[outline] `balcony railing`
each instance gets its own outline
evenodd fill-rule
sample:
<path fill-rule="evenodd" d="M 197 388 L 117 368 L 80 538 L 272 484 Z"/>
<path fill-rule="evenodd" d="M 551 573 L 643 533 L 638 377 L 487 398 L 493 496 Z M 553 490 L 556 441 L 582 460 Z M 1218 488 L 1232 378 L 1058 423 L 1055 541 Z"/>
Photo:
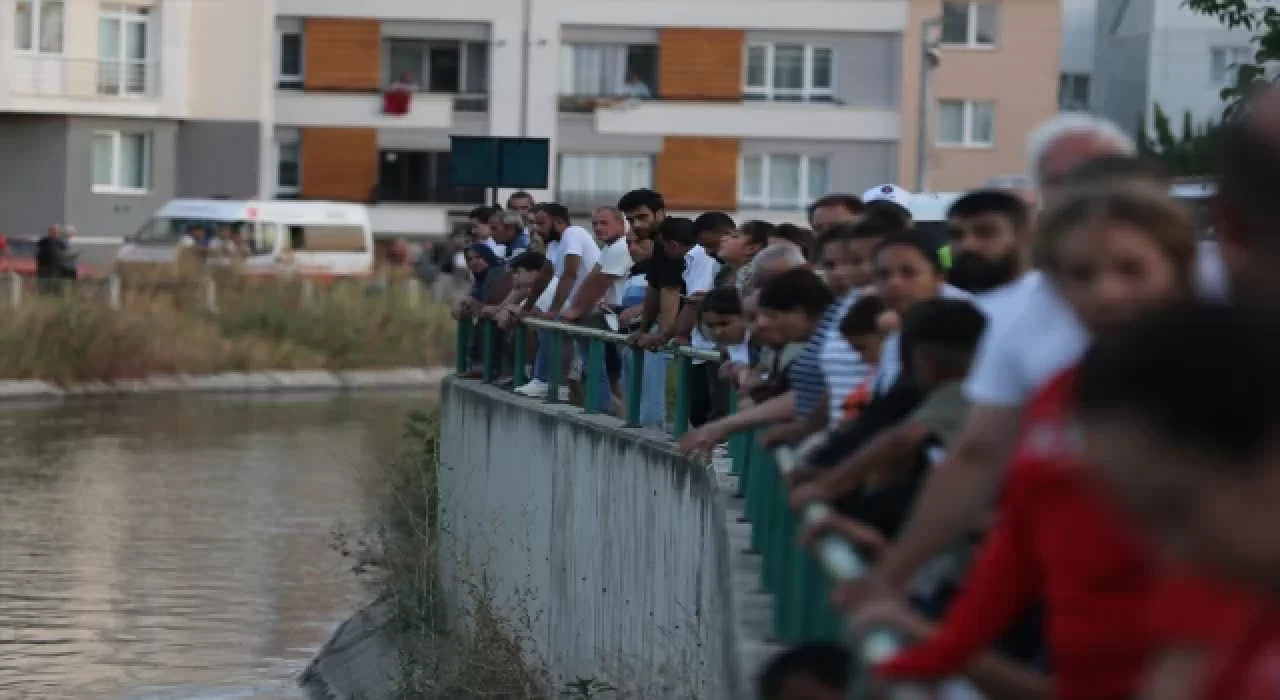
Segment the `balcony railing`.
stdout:
<path fill-rule="evenodd" d="M 763 95 L 756 93 L 744 93 L 739 96 L 728 98 L 721 96 L 690 97 L 670 98 L 657 95 L 647 98 L 625 96 L 565 94 L 559 96 L 559 111 L 570 113 L 593 113 L 597 108 L 624 105 L 630 103 L 656 102 L 661 103 L 708 103 L 731 104 L 808 104 L 832 106 L 847 106 L 844 101 L 832 95 Z"/>
<path fill-rule="evenodd" d="M 594 191 L 558 191 L 556 201 L 564 206 L 573 214 L 592 214 L 596 208 L 604 206 L 616 206 L 620 198 L 624 195 L 626 191 L 598 190 Z"/>
<path fill-rule="evenodd" d="M 14 56 L 12 90 L 15 95 L 25 96 L 103 99 L 145 99 L 157 97 L 159 91 L 159 62 L 130 59 L 77 59 L 60 56 L 35 56 L 18 54 Z"/>

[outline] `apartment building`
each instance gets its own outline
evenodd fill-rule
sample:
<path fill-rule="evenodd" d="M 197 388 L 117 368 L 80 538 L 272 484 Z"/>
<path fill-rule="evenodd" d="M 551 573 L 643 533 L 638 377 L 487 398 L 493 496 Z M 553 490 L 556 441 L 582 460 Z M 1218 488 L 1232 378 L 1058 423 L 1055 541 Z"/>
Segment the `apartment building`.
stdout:
<path fill-rule="evenodd" d="M 1214 18 L 1194 13 L 1184 6 L 1182 0 L 1097 0 L 1096 59 L 1092 105 L 1095 111 L 1112 119 L 1134 132 L 1144 117 L 1149 120 L 1157 103 L 1172 118 L 1178 121 L 1189 111 L 1196 122 L 1220 119 L 1224 105 L 1220 96 L 1221 90 L 1234 81 L 1234 65 L 1251 59 L 1253 52 L 1248 31 L 1227 29 Z"/>
<path fill-rule="evenodd" d="M 263 126 L 269 123 L 273 3 L 269 0 L 0 0 L 0 233 L 35 236 L 54 221 L 75 225 L 85 237 L 118 237 L 134 233 L 162 202 L 175 196 L 219 194 L 242 197 L 259 193 L 259 174 L 268 161 L 260 145 L 271 141 Z"/>

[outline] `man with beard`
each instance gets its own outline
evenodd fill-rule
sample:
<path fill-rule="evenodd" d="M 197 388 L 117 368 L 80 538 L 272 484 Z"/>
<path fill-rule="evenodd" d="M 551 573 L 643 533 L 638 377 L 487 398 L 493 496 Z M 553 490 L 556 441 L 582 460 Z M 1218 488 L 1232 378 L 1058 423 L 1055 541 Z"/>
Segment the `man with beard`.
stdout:
<path fill-rule="evenodd" d="M 952 266 L 948 272 L 948 281 L 954 286 L 978 295 L 993 291 L 1022 277 L 1028 268 L 1026 251 L 1031 233 L 1028 208 L 1014 193 L 989 189 L 970 192 L 955 201 L 948 211 L 948 233 L 952 256 Z"/>

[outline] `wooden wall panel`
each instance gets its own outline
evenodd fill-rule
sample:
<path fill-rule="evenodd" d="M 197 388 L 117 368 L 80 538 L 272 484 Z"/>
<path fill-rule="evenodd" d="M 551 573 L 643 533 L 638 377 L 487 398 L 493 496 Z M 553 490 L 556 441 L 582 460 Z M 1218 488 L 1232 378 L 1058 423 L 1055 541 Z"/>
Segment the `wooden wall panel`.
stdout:
<path fill-rule="evenodd" d="M 737 209 L 737 173 L 740 145 L 738 139 L 684 137 L 666 136 L 662 151 L 656 159 L 655 188 L 664 196 L 668 209 L 692 211 L 732 211 Z"/>
<path fill-rule="evenodd" d="M 381 86 L 381 23 L 377 20 L 355 19 L 307 18 L 304 25 L 304 88 L 309 90 L 352 91 L 377 91 Z"/>
<path fill-rule="evenodd" d="M 741 30 L 668 28 L 659 31 L 659 91 L 661 98 L 677 100 L 741 100 L 744 77 L 743 64 L 745 57 L 745 32 Z"/>
<path fill-rule="evenodd" d="M 378 142 L 376 128 L 327 128 L 312 127 L 302 129 L 300 135 L 301 195 L 306 198 L 361 202 L 368 201 L 377 182 L 378 172 Z"/>

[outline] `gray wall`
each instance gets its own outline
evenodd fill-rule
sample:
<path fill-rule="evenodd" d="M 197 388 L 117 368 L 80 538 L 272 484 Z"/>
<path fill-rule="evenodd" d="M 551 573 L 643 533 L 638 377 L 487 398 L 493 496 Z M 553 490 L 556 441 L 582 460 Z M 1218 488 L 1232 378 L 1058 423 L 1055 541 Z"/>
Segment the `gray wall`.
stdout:
<path fill-rule="evenodd" d="M 843 192 L 859 195 L 868 188 L 878 185 L 897 182 L 897 142 L 850 142 L 745 140 L 741 141 L 741 155 L 748 156 L 775 154 L 824 156 L 828 158 L 830 173 L 830 188 L 832 192 Z"/>
<path fill-rule="evenodd" d="M 509 617 L 533 619 L 531 633 L 535 653 L 546 659 L 554 672 L 564 679 L 604 677 L 631 697 L 693 697 L 708 700 L 748 697 L 741 683 L 728 521 L 714 473 L 679 456 L 664 435 L 621 428 L 614 418 L 582 415 L 576 408 L 533 402 L 476 382 L 447 380 L 443 386 L 440 477 L 441 577 L 457 605 L 465 600 L 468 583 L 489 582 L 500 609 Z M 634 671 L 616 679 L 611 672 L 620 667 Z M 758 582 L 758 572 L 744 577 Z M 653 687 L 662 680 L 672 686 Z"/>
<path fill-rule="evenodd" d="M 630 155 L 634 154 L 645 155 L 657 154 L 663 150 L 663 135 L 636 135 L 602 134 L 597 131 L 595 125 L 596 116 L 592 113 L 580 113 L 560 112 L 558 123 L 557 146 L 560 153 L 570 153 L 594 155 L 617 154 Z"/>
<path fill-rule="evenodd" d="M 63 219 L 65 211 L 65 187 L 68 120 L 64 117 L 0 114 L 0 234 L 33 237 L 42 234 L 49 224 Z"/>
<path fill-rule="evenodd" d="M 223 196 L 246 199 L 257 197 L 261 143 L 258 124 L 253 122 L 211 121 L 188 121 L 179 124 L 176 149 L 177 175 L 176 192 L 179 197 L 198 197 Z"/>
<path fill-rule="evenodd" d="M 165 203 L 175 197 L 177 140 L 178 123 L 170 121 L 77 117 L 70 120 L 66 143 L 66 222 L 75 225 L 83 236 L 124 236 L 133 234 Z M 92 137 L 95 130 L 146 131 L 151 133 L 151 190 L 144 194 L 136 195 L 101 194 L 92 191 Z"/>
<path fill-rule="evenodd" d="M 453 126 L 449 129 L 429 129 L 383 128 L 378 131 L 378 144 L 380 149 L 393 149 L 447 151 L 451 149 L 449 135 L 470 136 L 480 136 L 489 135 L 489 113 L 477 112 L 454 112 L 453 114 Z"/>
<path fill-rule="evenodd" d="M 1152 30 L 1154 19 L 1154 6 L 1151 0 L 1102 0 L 1098 7 L 1095 70 L 1092 85 L 1091 103 L 1095 112 L 1113 120 L 1130 132 L 1135 131 L 1140 117 L 1146 109 L 1150 96 L 1150 66 Z"/>
<path fill-rule="evenodd" d="M 835 79 L 836 97 L 848 105 L 862 107 L 894 107 L 898 106 L 901 77 L 901 35 L 892 33 L 838 33 L 753 31 L 747 33 L 746 43 L 776 43 L 809 44 L 833 47 L 835 54 Z"/>

